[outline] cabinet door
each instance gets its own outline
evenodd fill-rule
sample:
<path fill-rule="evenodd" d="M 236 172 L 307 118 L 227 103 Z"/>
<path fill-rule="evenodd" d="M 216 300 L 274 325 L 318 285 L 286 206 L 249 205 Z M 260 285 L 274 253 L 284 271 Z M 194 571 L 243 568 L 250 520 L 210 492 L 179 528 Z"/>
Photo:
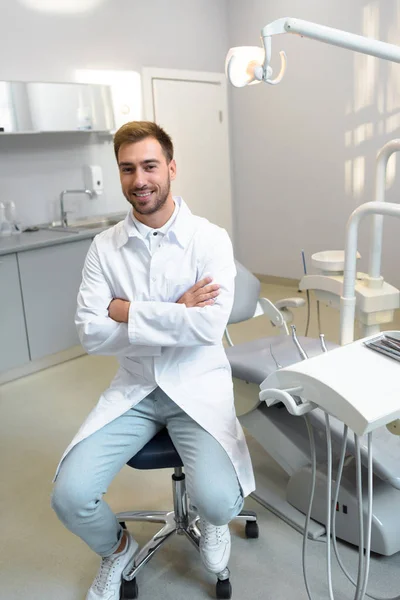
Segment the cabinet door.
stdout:
<path fill-rule="evenodd" d="M 78 290 L 81 281 L 82 267 L 92 239 L 61 244 L 20 253 L 19 258 L 21 281 L 31 359 L 35 360 L 62 351 L 79 344 L 79 341 L 74 322 Z"/>
<path fill-rule="evenodd" d="M 4 372 L 15 367 L 21 366 L 29 361 L 29 354 L 21 293 L 16 253 L 4 256 L 0 256 L 0 372 Z"/>

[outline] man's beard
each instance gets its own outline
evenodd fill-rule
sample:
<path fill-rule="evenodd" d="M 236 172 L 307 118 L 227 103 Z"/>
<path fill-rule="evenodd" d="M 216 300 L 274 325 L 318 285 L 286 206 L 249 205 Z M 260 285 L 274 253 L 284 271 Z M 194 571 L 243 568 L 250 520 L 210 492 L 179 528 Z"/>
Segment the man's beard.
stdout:
<path fill-rule="evenodd" d="M 128 201 L 132 206 L 135 212 L 142 215 L 148 215 L 153 214 L 160 210 L 163 207 L 167 200 L 170 192 L 171 182 L 170 184 L 170 179 L 168 176 L 168 181 L 165 186 L 161 187 L 158 195 L 155 199 L 147 204 L 147 203 L 143 206 L 141 206 L 138 198 L 132 194 L 130 194 L 126 197 Z M 143 192 L 146 190 L 142 190 Z"/>

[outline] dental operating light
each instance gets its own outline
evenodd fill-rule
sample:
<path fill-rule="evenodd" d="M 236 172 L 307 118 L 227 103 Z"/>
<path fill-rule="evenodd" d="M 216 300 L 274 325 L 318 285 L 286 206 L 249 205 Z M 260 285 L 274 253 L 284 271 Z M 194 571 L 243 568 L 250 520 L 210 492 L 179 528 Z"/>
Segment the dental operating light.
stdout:
<path fill-rule="evenodd" d="M 272 52 L 272 36 L 287 33 L 295 34 L 329 44 L 394 62 L 400 63 L 400 47 L 370 38 L 294 18 L 281 18 L 269 24 L 263 28 L 261 34 L 263 42 L 263 47 L 236 47 L 230 49 L 226 58 L 226 75 L 234 87 L 241 87 L 263 81 L 274 86 L 281 82 L 286 70 L 286 56 L 284 52 L 280 51 L 281 67 L 278 77 L 273 78 L 273 71 L 270 65 Z"/>
<path fill-rule="evenodd" d="M 252 46 L 231 48 L 228 53 L 226 60 L 226 75 L 235 87 L 242 87 L 249 85 L 260 83 L 263 70 L 261 65 L 265 62 L 265 53 L 264 48 Z M 257 77 L 254 73 L 257 72 Z"/>

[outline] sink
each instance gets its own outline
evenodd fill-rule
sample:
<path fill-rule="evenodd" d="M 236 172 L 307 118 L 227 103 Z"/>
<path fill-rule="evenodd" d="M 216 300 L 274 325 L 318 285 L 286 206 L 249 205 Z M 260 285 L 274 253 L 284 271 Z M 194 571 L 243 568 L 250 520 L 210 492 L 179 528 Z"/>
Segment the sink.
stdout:
<path fill-rule="evenodd" d="M 59 231 L 69 233 L 77 233 L 88 230 L 97 229 L 105 229 L 111 227 L 119 222 L 125 218 L 125 214 L 119 216 L 101 217 L 96 217 L 95 220 L 89 220 L 89 219 L 78 221 L 73 223 L 67 227 L 64 227 L 60 225 L 50 225 L 45 228 L 55 231 Z"/>
<path fill-rule="evenodd" d="M 106 228 L 110 227 L 116 224 L 122 220 L 121 218 L 103 218 L 95 221 L 83 221 L 71 224 L 65 229 L 70 230 L 81 230 Z"/>

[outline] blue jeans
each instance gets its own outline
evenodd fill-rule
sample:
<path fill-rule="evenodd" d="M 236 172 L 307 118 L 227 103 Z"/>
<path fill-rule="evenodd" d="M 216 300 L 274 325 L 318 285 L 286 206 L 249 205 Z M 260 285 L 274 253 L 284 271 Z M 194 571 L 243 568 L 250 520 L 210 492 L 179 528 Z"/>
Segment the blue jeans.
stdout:
<path fill-rule="evenodd" d="M 158 387 L 134 407 L 76 445 L 66 457 L 61 466 L 52 495 L 52 507 L 63 524 L 87 543 L 89 547 L 102 557 L 106 557 L 115 552 L 120 543 L 122 529 L 115 516 L 103 498 L 111 481 L 121 469 L 158 431 L 167 426 L 171 438 L 182 460 L 185 469 L 187 489 L 191 504 L 198 514 L 214 525 L 225 525 L 240 512 L 243 506 L 243 495 L 232 463 L 222 446 L 204 429 L 190 417 Z"/>

